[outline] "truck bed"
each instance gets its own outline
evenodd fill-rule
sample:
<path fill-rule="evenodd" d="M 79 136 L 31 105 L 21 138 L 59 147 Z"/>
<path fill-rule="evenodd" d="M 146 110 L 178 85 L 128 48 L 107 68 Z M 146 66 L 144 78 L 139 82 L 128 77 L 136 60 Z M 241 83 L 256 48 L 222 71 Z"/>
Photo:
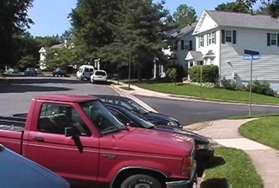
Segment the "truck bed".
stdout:
<path fill-rule="evenodd" d="M 9 117 L 0 117 L 0 131 L 2 130 L 13 131 L 20 132 L 24 131 L 25 125 L 25 120 L 26 122 L 25 118 Z"/>

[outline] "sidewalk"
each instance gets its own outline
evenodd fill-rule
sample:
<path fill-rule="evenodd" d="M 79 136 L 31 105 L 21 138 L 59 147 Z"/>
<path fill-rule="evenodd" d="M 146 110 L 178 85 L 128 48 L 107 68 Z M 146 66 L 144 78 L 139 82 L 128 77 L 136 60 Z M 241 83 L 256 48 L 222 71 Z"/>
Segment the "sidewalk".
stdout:
<path fill-rule="evenodd" d="M 120 82 L 118 83 L 121 85 L 117 85 L 117 83 L 119 82 L 111 80 L 112 82 L 116 84 L 116 85 L 112 85 L 113 89 L 114 89 L 119 93 L 124 93 L 130 95 L 136 95 L 141 96 L 158 98 L 174 100 L 182 101 L 199 102 L 205 103 L 222 104 L 228 104 L 237 105 L 246 106 L 249 104 L 233 102 L 215 101 L 203 100 L 193 97 L 189 96 L 185 96 L 170 94 L 162 93 L 145 89 L 139 87 L 134 85 L 131 85 L 131 89 L 133 90 L 127 90 L 120 88 L 123 87 L 127 87 L 127 84 Z M 279 108 L 279 106 L 277 105 L 267 105 L 253 104 L 253 106 L 264 107 L 275 107 Z"/>
<path fill-rule="evenodd" d="M 260 174 L 263 179 L 265 188 L 279 188 L 279 151 L 264 145 L 248 139 L 241 136 L 238 131 L 240 126 L 254 119 L 250 119 L 248 120 L 221 120 L 210 122 L 199 123 L 188 126 L 187 128 L 193 130 L 199 134 L 212 138 L 214 142 L 218 143 L 220 145 L 227 147 L 239 149 L 243 150 L 249 155 L 253 162 L 256 168 L 258 173 Z"/>

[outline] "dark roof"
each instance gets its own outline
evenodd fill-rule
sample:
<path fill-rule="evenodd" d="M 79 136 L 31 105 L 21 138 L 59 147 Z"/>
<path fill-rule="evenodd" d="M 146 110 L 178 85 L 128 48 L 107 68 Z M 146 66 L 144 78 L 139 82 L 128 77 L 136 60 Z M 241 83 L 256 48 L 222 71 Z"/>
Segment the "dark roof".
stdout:
<path fill-rule="evenodd" d="M 174 29 L 166 33 L 167 36 L 171 38 L 179 38 L 185 35 L 186 34 L 187 34 L 194 31 L 195 28 L 197 24 L 196 22 L 194 23 L 193 23 L 184 27 L 185 28 L 179 29 Z"/>
<path fill-rule="evenodd" d="M 213 20 L 220 26 L 224 26 L 237 27 L 246 28 L 267 29 L 275 30 L 279 30 L 279 19 L 272 18 L 271 16 L 263 15 L 254 15 L 242 13 L 227 12 L 219 11 L 206 11 Z"/>
<path fill-rule="evenodd" d="M 93 96 L 88 96 L 72 95 L 65 95 L 61 94 L 63 95 L 50 95 L 37 97 L 34 99 L 39 100 L 44 100 L 53 101 L 70 102 L 75 102 L 77 103 L 82 102 L 86 102 L 94 100 L 97 100 L 97 98 Z"/>
<path fill-rule="evenodd" d="M 184 35 L 194 31 L 195 28 L 197 24 L 195 21 L 195 23 L 191 23 L 193 24 L 187 26 L 183 28 L 179 31 L 177 36 L 178 38 L 183 36 Z"/>

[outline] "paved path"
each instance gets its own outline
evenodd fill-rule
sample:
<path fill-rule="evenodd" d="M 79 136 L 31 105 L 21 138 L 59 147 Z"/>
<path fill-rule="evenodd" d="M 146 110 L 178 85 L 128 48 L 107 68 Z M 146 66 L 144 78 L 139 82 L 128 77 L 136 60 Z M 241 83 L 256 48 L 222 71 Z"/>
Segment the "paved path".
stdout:
<path fill-rule="evenodd" d="M 251 120 L 219 120 L 209 123 L 209 122 L 193 124 L 186 128 L 191 129 L 200 134 L 212 138 L 216 142 L 222 146 L 234 148 L 243 150 L 249 155 L 253 162 L 258 172 L 264 180 L 264 188 L 279 188 L 279 151 L 271 148 L 262 144 L 255 142 L 241 136 L 238 131 L 240 126 Z"/>

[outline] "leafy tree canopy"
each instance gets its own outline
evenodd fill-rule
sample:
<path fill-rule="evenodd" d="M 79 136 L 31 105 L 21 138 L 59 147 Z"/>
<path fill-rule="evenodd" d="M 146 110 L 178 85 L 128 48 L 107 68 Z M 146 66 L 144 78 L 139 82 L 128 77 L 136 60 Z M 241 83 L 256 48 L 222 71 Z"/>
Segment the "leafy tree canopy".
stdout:
<path fill-rule="evenodd" d="M 174 20 L 180 29 L 181 28 L 182 28 L 197 21 L 197 16 L 196 12 L 194 8 L 189 6 L 185 4 L 183 4 L 179 6 L 176 11 L 173 15 Z"/>
<path fill-rule="evenodd" d="M 32 0 L 1 0 L 0 3 L 0 24 L 1 22 L 0 31 L 0 67 L 6 65 L 11 65 L 16 63 L 18 55 L 18 51 L 17 44 L 18 40 L 21 36 L 25 29 L 29 27 L 33 22 L 27 15 L 27 11 L 32 5 Z"/>
<path fill-rule="evenodd" d="M 245 13 L 249 13 L 250 11 L 250 7 L 246 4 L 242 2 L 237 1 L 235 2 L 223 3 L 217 6 L 215 9 L 218 11 L 235 12 Z"/>

